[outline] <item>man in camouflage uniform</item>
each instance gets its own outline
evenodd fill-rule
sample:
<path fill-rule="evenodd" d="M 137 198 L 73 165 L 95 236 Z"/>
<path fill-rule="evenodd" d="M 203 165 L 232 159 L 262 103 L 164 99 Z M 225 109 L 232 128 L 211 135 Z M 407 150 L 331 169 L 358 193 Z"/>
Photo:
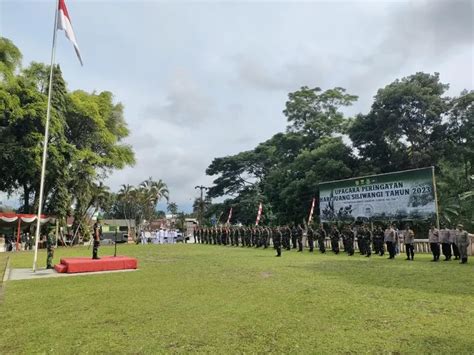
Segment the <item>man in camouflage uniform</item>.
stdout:
<path fill-rule="evenodd" d="M 280 257 L 281 256 L 282 242 L 282 232 L 279 226 L 273 231 L 272 236 L 272 237 L 274 248 L 276 251 L 277 252 L 276 257 Z"/>
<path fill-rule="evenodd" d="M 312 225 L 308 225 L 307 232 L 306 232 L 308 243 L 309 248 L 309 252 L 313 252 L 314 248 L 314 231 L 311 226 Z"/>
<path fill-rule="evenodd" d="M 330 233 L 331 244 L 331 248 L 333 252 L 337 255 L 339 252 L 339 243 L 340 235 L 339 230 L 338 230 L 336 225 L 332 225 Z"/>
<path fill-rule="evenodd" d="M 46 265 L 46 269 L 53 269 L 53 264 L 54 250 L 56 242 L 55 237 L 55 232 L 53 228 L 52 228 L 47 235 L 46 240 L 47 258 Z"/>
<path fill-rule="evenodd" d="M 366 257 L 370 257 L 372 253 L 371 246 L 373 238 L 373 236 L 371 230 L 367 227 L 369 226 L 364 225 L 362 228 L 362 235 L 363 245 L 365 249 L 365 253 Z"/>
<path fill-rule="evenodd" d="M 343 240 L 345 240 L 344 251 L 351 257 L 354 253 L 354 243 L 355 239 L 354 237 L 354 233 L 352 229 L 349 225 L 346 225 L 343 231 Z"/>
<path fill-rule="evenodd" d="M 318 230 L 316 232 L 316 237 L 318 241 L 318 243 L 319 249 L 321 253 L 326 253 L 325 242 L 327 235 L 327 234 L 324 228 L 324 225 L 321 223 Z"/>
<path fill-rule="evenodd" d="M 102 227 L 100 221 L 101 221 L 98 217 L 96 222 L 93 226 L 93 254 L 92 259 L 100 259 L 98 256 L 98 251 L 100 244 L 100 240 L 102 236 Z"/>
<path fill-rule="evenodd" d="M 384 254 L 384 233 L 381 226 L 377 225 L 373 234 L 374 250 L 377 255 L 383 256 Z"/>
<path fill-rule="evenodd" d="M 280 230 L 282 234 L 282 239 L 283 247 L 287 250 L 289 251 L 291 248 L 290 242 L 291 234 L 291 229 L 287 226 L 283 226 Z"/>
<path fill-rule="evenodd" d="M 298 224 L 296 228 L 296 239 L 298 248 L 298 252 L 302 252 L 303 250 L 303 228 Z"/>
<path fill-rule="evenodd" d="M 297 228 L 295 224 L 292 224 L 292 227 L 290 229 L 290 237 L 291 239 L 292 249 L 296 249 L 297 247 Z"/>

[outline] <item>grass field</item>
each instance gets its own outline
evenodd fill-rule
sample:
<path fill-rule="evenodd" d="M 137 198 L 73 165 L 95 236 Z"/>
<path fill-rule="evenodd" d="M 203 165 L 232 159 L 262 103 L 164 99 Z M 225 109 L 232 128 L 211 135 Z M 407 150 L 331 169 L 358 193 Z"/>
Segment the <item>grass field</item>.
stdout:
<path fill-rule="evenodd" d="M 392 352 L 399 353 L 474 353 L 474 264 L 460 265 L 456 262 L 429 263 L 429 255 L 415 256 L 415 262 L 404 261 L 402 254 L 394 261 L 375 256 L 370 259 L 358 256 L 285 252 L 282 258 L 275 258 L 273 251 L 203 245 L 119 246 L 119 253 L 138 257 L 140 270 L 134 272 L 35 280 L 7 281 L 0 307 L 0 322 L 2 329 L 0 340 L 0 353 L 156 353 L 179 352 L 246 353 L 267 352 L 290 353 Z M 10 261 L 10 267 L 31 267 L 32 253 L 14 253 Z M 57 249 L 55 260 L 62 256 L 91 254 L 86 248 Z M 113 254 L 113 247 L 101 247 L 101 255 Z M 41 252 L 40 262 L 46 258 Z M 3 259 L 0 253 L 0 270 Z"/>

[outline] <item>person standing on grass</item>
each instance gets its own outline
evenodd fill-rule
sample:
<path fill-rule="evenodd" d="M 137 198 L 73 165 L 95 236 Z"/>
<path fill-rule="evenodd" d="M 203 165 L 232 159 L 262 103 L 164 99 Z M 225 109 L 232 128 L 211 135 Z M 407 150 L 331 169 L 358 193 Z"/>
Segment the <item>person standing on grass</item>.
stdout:
<path fill-rule="evenodd" d="M 470 238 L 474 236 L 473 234 L 469 234 L 464 228 L 462 224 L 458 224 L 456 232 L 456 243 L 459 250 L 459 251 L 461 262 L 459 263 L 464 264 L 468 262 L 468 258 L 467 249 L 470 243 Z"/>
<path fill-rule="evenodd" d="M 272 236 L 273 240 L 274 249 L 276 250 L 276 257 L 281 257 L 282 237 L 282 233 L 280 227 L 277 227 L 274 231 Z"/>
<path fill-rule="evenodd" d="M 308 243 L 309 248 L 309 252 L 313 252 L 314 248 L 314 231 L 311 226 L 312 225 L 308 225 L 307 231 L 306 232 Z"/>
<path fill-rule="evenodd" d="M 439 232 L 437 228 L 433 225 L 432 224 L 428 233 L 428 240 L 430 244 L 430 248 L 433 255 L 433 260 L 430 261 L 435 262 L 439 261 L 440 254 L 439 237 Z"/>
<path fill-rule="evenodd" d="M 459 260 L 460 256 L 459 249 L 456 243 L 456 236 L 457 232 L 455 228 L 449 230 L 449 237 L 452 248 L 452 255 L 454 256 L 454 260 Z"/>
<path fill-rule="evenodd" d="M 375 253 L 379 255 L 380 256 L 384 256 L 384 232 L 381 226 L 377 225 L 374 232 L 374 247 Z"/>
<path fill-rule="evenodd" d="M 330 233 L 331 244 L 331 248 L 332 250 L 336 255 L 339 254 L 339 242 L 340 236 L 339 229 L 338 231 L 336 224 L 332 225 Z"/>
<path fill-rule="evenodd" d="M 100 244 L 100 240 L 102 236 L 102 228 L 99 217 L 96 222 L 93 226 L 93 254 L 92 259 L 100 259 L 98 256 L 98 251 Z"/>
<path fill-rule="evenodd" d="M 55 232 L 53 228 L 51 228 L 46 238 L 47 259 L 46 265 L 46 269 L 53 269 L 53 265 L 54 250 L 56 242 L 55 239 Z"/>
<path fill-rule="evenodd" d="M 395 225 L 393 224 L 388 226 L 384 233 L 384 240 L 387 246 L 387 249 L 389 253 L 389 258 L 387 259 L 394 259 L 396 254 L 395 251 L 395 244 L 394 246 L 396 236 L 395 235 L 396 231 L 395 230 Z"/>
<path fill-rule="evenodd" d="M 408 224 L 404 232 L 404 241 L 406 252 L 407 257 L 406 260 L 414 260 L 414 249 L 415 235 L 413 231 L 410 227 Z"/>
<path fill-rule="evenodd" d="M 362 246 L 364 250 L 364 253 L 366 257 L 371 257 L 372 251 L 371 253 L 372 233 L 369 228 L 365 225 L 363 225 L 360 230 L 357 238 L 361 238 L 362 242 Z"/>
<path fill-rule="evenodd" d="M 443 261 L 450 261 L 452 256 L 451 250 L 450 233 L 448 229 L 447 229 L 445 225 L 443 225 L 441 230 L 439 232 L 439 236 L 443 255 L 445 256 L 445 260 Z"/>
<path fill-rule="evenodd" d="M 298 252 L 302 252 L 303 250 L 303 229 L 299 223 L 296 228 L 296 241 L 297 239 Z"/>
<path fill-rule="evenodd" d="M 321 253 L 326 253 L 325 242 L 327 235 L 327 234 L 324 228 L 324 225 L 321 223 L 318 230 L 316 232 L 316 237 L 318 242 L 318 246 Z"/>

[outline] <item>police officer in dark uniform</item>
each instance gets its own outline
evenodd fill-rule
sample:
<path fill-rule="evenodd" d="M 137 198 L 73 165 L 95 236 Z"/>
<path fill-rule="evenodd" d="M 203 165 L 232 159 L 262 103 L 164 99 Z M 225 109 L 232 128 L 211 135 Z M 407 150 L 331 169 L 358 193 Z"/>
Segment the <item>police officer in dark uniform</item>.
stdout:
<path fill-rule="evenodd" d="M 100 240 L 102 236 L 102 228 L 99 217 L 93 227 L 93 254 L 92 259 L 100 259 L 98 256 L 98 251 L 100 244 Z"/>

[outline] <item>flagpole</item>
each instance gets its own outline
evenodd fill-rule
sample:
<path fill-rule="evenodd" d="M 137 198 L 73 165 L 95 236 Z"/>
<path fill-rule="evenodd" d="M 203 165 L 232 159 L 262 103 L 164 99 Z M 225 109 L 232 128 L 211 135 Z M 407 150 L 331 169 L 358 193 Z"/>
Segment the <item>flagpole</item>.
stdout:
<path fill-rule="evenodd" d="M 49 131 L 49 125 L 51 109 L 52 86 L 53 78 L 53 69 L 55 58 L 56 37 L 58 16 L 59 0 L 56 0 L 55 16 L 53 32 L 53 39 L 51 53 L 51 58 L 48 93 L 47 106 L 45 129 L 44 140 L 43 145 L 42 164 L 40 182 L 39 202 L 38 206 L 37 221 L 35 235 L 35 248 L 33 266 L 33 272 L 36 272 L 37 264 L 38 245 L 39 241 L 41 221 L 41 217 L 43 205 L 44 184 L 45 178 L 46 164 L 47 154 L 47 150 Z"/>

